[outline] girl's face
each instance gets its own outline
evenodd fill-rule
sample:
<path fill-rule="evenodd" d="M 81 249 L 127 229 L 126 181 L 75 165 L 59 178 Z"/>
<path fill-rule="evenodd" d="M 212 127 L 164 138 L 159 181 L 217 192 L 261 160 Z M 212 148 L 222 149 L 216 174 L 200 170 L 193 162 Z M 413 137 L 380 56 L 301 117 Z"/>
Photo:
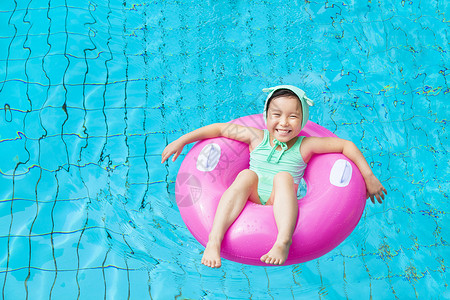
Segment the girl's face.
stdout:
<path fill-rule="evenodd" d="M 267 128 L 272 138 L 276 138 L 278 141 L 286 143 L 292 139 L 298 136 L 301 130 L 302 116 L 301 104 L 297 98 L 290 96 L 280 96 L 270 101 L 267 113 Z"/>

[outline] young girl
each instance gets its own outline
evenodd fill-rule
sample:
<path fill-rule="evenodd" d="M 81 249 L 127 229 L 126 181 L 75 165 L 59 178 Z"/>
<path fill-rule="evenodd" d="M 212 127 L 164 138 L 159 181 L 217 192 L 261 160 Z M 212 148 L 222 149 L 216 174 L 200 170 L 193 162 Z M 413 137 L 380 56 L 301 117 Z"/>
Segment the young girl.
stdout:
<path fill-rule="evenodd" d="M 356 164 L 362 174 L 366 184 L 367 194 L 375 204 L 374 197 L 381 203 L 385 196 L 386 190 L 374 175 L 362 154 L 352 142 L 338 138 L 330 137 L 298 137 L 299 133 L 306 124 L 309 115 L 308 111 L 312 101 L 306 97 L 302 90 L 294 86 L 284 85 L 263 90 L 269 92 L 264 109 L 264 116 L 267 126 L 267 130 L 227 123 L 217 123 L 200 128 L 189 133 L 170 143 L 164 150 L 162 154 L 162 164 L 174 153 L 173 162 L 181 153 L 184 145 L 199 140 L 221 136 L 244 142 L 249 145 L 250 157 L 250 168 L 240 172 L 232 184 L 223 194 L 217 208 L 213 224 L 201 263 L 212 268 L 217 268 L 221 266 L 220 250 L 222 240 L 227 230 L 239 215 L 248 200 L 263 205 L 272 205 L 278 231 L 277 238 L 271 250 L 261 257 L 261 261 L 270 264 L 281 265 L 286 261 L 292 241 L 292 237 L 297 220 L 298 210 L 297 190 L 307 164 L 314 154 L 335 152 L 342 153 Z"/>

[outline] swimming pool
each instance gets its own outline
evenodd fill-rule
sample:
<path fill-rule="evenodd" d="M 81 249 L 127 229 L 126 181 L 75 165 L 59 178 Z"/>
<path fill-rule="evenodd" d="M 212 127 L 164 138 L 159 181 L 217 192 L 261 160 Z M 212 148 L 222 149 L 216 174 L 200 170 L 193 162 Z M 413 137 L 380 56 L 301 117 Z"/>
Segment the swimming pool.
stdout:
<path fill-rule="evenodd" d="M 448 273 L 449 259 L 449 171 L 448 144 L 449 91 L 448 3 L 441 1 L 364 2 L 234 1 L 201 2 L 175 1 L 33 1 L 4 1 L 0 7 L 0 152 L 3 158 L 0 162 L 0 280 L 3 298 L 56 299 L 185 299 L 318 299 L 354 298 L 392 299 L 397 298 L 450 299 Z M 224 261 L 221 270 L 211 270 L 200 264 L 203 248 L 190 234 L 180 217 L 174 197 L 175 178 L 183 156 L 174 163 L 160 164 L 160 154 L 167 143 L 200 126 L 261 112 L 263 104 L 262 88 L 282 83 L 300 85 L 317 104 L 310 110 L 311 119 L 358 146 L 388 191 L 388 199 L 381 205 L 368 204 L 357 228 L 340 246 L 321 258 L 302 264 L 283 267 L 255 267 Z"/>

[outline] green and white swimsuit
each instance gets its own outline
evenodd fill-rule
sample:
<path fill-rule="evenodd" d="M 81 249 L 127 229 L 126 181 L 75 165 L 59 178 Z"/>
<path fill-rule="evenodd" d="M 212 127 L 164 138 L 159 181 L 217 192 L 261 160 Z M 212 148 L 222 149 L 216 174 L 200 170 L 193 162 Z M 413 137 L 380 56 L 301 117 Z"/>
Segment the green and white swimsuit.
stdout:
<path fill-rule="evenodd" d="M 285 171 L 290 173 L 293 177 L 295 184 L 299 184 L 301 179 L 304 175 L 304 171 L 307 165 L 304 161 L 300 153 L 300 146 L 304 136 L 299 137 L 293 146 L 288 150 L 286 143 L 280 142 L 274 138 L 274 145 L 272 148 L 269 141 L 269 131 L 264 129 L 264 136 L 263 140 L 250 154 L 250 170 L 254 171 L 258 176 L 258 192 L 261 203 L 265 205 L 271 194 L 273 186 L 273 181 L 274 177 L 277 173 Z M 283 147 L 279 152 L 275 149 L 279 146 Z"/>

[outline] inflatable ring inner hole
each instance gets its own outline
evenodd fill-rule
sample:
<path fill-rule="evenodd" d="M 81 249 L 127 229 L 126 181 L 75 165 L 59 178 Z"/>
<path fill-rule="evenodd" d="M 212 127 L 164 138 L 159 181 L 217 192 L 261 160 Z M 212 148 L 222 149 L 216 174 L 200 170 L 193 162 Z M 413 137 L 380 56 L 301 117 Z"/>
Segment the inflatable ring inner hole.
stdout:
<path fill-rule="evenodd" d="M 305 178 L 302 178 L 299 184 L 297 192 L 297 196 L 298 200 L 300 200 L 306 196 L 307 192 L 307 185 L 304 179 Z"/>

